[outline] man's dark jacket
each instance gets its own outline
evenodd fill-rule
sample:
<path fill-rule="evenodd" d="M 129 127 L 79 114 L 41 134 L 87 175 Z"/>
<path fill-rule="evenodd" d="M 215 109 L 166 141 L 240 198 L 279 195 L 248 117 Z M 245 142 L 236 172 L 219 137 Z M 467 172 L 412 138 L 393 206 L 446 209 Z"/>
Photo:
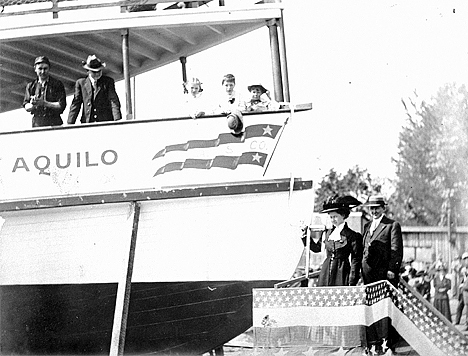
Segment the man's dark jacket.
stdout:
<path fill-rule="evenodd" d="M 399 223 L 383 215 L 380 223 L 371 235 L 370 232 L 371 222 L 366 223 L 364 227 L 363 241 L 364 249 L 362 265 L 362 272 L 363 280 L 365 284 L 387 279 L 387 271 L 392 271 L 397 276 L 391 283 L 397 283 L 401 264 L 403 256 L 403 244 L 401 228 Z"/>
<path fill-rule="evenodd" d="M 91 81 L 89 77 L 78 79 L 75 85 L 74 97 L 70 107 L 68 119 L 68 124 L 74 124 L 80 111 L 81 105 L 83 108 L 80 123 L 100 122 L 107 121 L 115 121 L 121 119 L 120 102 L 115 89 L 114 79 L 103 75 L 97 82 L 97 90 L 94 92 Z"/>
<path fill-rule="evenodd" d="M 66 94 L 64 86 L 62 82 L 50 76 L 49 75 L 45 96 L 45 100 L 49 102 L 59 102 L 61 108 L 57 109 L 46 107 L 36 107 L 30 112 L 33 116 L 32 121 L 32 127 L 55 126 L 59 126 L 63 124 L 61 116 L 66 107 Z M 27 84 L 23 103 L 23 107 L 30 102 L 31 96 L 36 95 L 36 86 L 39 84 L 37 79 Z"/>

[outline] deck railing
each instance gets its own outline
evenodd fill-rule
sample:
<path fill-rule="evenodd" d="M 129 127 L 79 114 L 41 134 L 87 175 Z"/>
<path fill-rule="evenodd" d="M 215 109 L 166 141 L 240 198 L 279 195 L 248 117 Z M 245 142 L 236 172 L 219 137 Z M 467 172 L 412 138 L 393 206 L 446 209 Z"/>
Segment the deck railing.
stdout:
<path fill-rule="evenodd" d="M 23 15 L 27 15 L 51 12 L 54 19 L 58 17 L 60 11 L 93 9 L 111 7 L 120 7 L 122 12 L 130 12 L 151 10 L 155 10 L 157 5 L 166 3 L 168 5 L 163 9 L 196 8 L 210 3 L 214 0 L 191 0 L 180 2 L 169 0 L 122 0 L 95 2 L 92 3 L 79 1 L 80 0 L 0 0 L 0 17 L 6 16 Z M 261 3 L 270 3 L 281 2 L 281 0 L 259 0 L 251 2 L 256 4 Z M 46 6 L 38 8 L 29 8 L 25 9 L 22 5 L 31 5 L 45 3 Z M 218 6 L 225 6 L 225 0 L 217 0 Z M 60 3 L 68 2 L 63 7 Z M 69 5 L 71 1 L 75 4 Z"/>

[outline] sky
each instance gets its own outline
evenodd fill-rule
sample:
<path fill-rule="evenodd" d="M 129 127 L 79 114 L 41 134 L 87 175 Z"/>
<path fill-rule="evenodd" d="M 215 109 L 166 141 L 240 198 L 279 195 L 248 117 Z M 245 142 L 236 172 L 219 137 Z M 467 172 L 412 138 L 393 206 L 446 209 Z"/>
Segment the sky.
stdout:
<path fill-rule="evenodd" d="M 423 100 L 430 100 L 444 84 L 454 82 L 460 85 L 468 81 L 468 3 L 461 1 L 339 1 L 283 0 L 285 6 L 284 17 L 291 103 L 312 103 L 310 114 L 314 129 L 309 133 L 314 147 L 309 157 L 316 162 L 314 175 L 320 178 L 333 169 L 342 174 L 356 165 L 378 178 L 395 178 L 395 169 L 391 158 L 398 158 L 399 135 L 407 117 L 400 99 L 413 96 L 415 90 Z M 226 72 L 236 75 L 238 90 L 246 90 L 247 85 L 258 81 L 272 91 L 272 74 L 268 30 L 266 27 L 187 58 L 188 75 L 199 77 L 207 94 L 221 91 L 221 79 Z M 182 84 L 181 66 L 178 62 L 138 76 L 135 81 L 135 118 L 142 119 L 168 115 L 181 102 Z M 15 117 L 15 124 L 29 129 L 30 117 L 23 110 L 0 115 L 0 124 L 3 116 Z M 125 100 L 122 82 L 116 84 L 122 104 Z M 62 117 L 67 118 L 68 109 Z"/>

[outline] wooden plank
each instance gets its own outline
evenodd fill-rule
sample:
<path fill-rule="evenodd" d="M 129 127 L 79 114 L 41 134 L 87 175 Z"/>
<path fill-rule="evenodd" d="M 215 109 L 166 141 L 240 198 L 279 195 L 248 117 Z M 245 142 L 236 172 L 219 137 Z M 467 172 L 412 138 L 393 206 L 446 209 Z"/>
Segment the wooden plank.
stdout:
<path fill-rule="evenodd" d="M 240 9 L 235 8 L 197 9 L 188 9 L 183 11 L 175 10 L 126 13 L 115 13 L 110 11 L 100 18 L 92 19 L 83 18 L 59 21 L 36 23 L 30 22 L 24 23 L 20 26 L 16 23 L 9 26 L 3 25 L 0 29 L 2 41 L 23 38 L 31 39 L 37 37 L 62 35 L 71 33 L 94 32 L 100 32 L 125 28 L 150 28 L 185 27 L 189 25 L 210 25 L 236 23 L 262 23 L 266 20 L 281 17 L 281 7 L 276 5 L 257 5 L 250 8 Z"/>
<path fill-rule="evenodd" d="M 126 261 L 124 259 L 124 264 L 126 267 L 118 286 L 114 318 L 110 351 L 111 356 L 123 355 L 129 306 L 133 270 L 139 221 L 140 215 L 140 205 L 137 201 L 132 203 L 133 217 L 132 228 L 129 248 Z"/>
<path fill-rule="evenodd" d="M 196 197 L 203 196 L 216 196 L 285 191 L 289 189 L 289 180 L 274 179 L 274 180 L 256 181 L 206 185 L 202 186 L 169 187 L 163 190 L 144 190 L 120 192 L 82 196 L 67 196 L 55 198 L 49 198 L 14 201 L 0 201 L 0 212 L 24 210 L 30 210 L 47 208 L 112 203 L 120 203 L 136 201 L 142 201 L 172 199 Z M 294 185 L 294 190 L 307 190 L 312 188 L 312 181 L 295 180 Z"/>

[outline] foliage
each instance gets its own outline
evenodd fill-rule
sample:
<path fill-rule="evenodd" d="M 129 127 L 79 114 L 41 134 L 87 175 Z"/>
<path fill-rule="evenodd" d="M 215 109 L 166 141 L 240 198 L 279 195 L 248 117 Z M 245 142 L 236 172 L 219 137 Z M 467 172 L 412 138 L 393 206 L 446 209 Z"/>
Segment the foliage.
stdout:
<path fill-rule="evenodd" d="M 364 203 L 370 195 L 380 193 L 382 188 L 382 182 L 379 180 L 373 180 L 367 169 L 362 169 L 356 166 L 347 171 L 346 175 L 341 175 L 332 168 L 326 176 L 323 179 L 319 187 L 316 191 L 315 211 L 321 211 L 324 202 L 327 198 L 336 194 L 339 195 L 351 195 Z"/>
<path fill-rule="evenodd" d="M 456 225 L 467 225 L 468 219 L 468 93 L 464 85 L 458 88 L 453 84 L 448 84 L 439 89 L 436 97 L 432 98 L 431 102 L 419 101 L 416 92 L 414 97 L 402 101 L 408 117 L 406 125 L 400 134 L 399 155 L 395 161 L 397 171 L 396 192 L 393 202 L 397 218 L 405 225 L 424 225 L 428 226 L 447 225 L 447 220 Z"/>

